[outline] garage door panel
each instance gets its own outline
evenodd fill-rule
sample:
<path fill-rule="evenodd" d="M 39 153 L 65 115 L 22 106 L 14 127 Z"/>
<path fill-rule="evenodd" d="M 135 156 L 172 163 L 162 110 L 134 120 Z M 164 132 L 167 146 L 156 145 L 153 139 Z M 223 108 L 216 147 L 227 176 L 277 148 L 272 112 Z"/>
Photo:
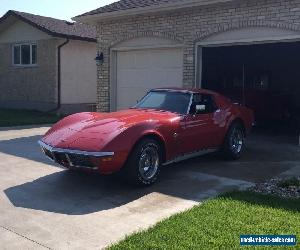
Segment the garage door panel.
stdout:
<path fill-rule="evenodd" d="M 183 61 L 183 57 L 182 53 L 171 53 L 167 51 L 161 50 L 160 52 L 159 50 L 154 52 L 153 53 L 151 56 L 151 60 L 153 67 L 158 68 L 182 68 Z M 164 58 L 162 61 L 161 58 Z"/>
<path fill-rule="evenodd" d="M 172 70 L 152 70 L 151 72 L 148 70 L 135 70 L 121 71 L 119 75 L 118 76 L 118 86 L 121 87 L 140 87 L 144 85 L 145 79 L 147 79 L 147 84 L 148 86 L 153 88 L 153 86 L 164 87 L 177 86 L 177 87 L 182 85 L 182 75 L 181 70 L 183 69 L 178 69 L 174 70 L 170 69 Z M 131 76 L 129 79 L 126 74 L 130 74 Z"/>
<path fill-rule="evenodd" d="M 149 49 L 147 50 L 142 50 L 121 52 L 117 52 L 117 75 L 116 98 L 117 109 L 122 109 L 130 107 L 136 104 L 136 100 L 139 100 L 150 89 L 162 87 L 182 87 L 183 69 L 183 53 L 181 49 Z"/>
<path fill-rule="evenodd" d="M 135 54 L 135 68 L 138 69 L 148 69 L 153 67 L 153 66 L 151 58 L 151 53 L 148 51 L 145 52 L 141 51 L 137 51 L 134 53 L 131 54 Z"/>
<path fill-rule="evenodd" d="M 144 85 L 145 79 L 146 78 L 147 79 L 148 77 L 148 79 L 147 83 L 151 85 L 154 81 L 155 83 L 155 77 L 153 77 L 153 75 L 149 73 L 149 70 L 123 70 L 125 71 L 120 71 L 120 73 L 118 75 L 118 86 L 121 87 L 140 87 Z M 156 75 L 158 74 L 156 73 L 152 73 Z M 130 74 L 130 77 L 128 77 L 128 74 Z"/>
<path fill-rule="evenodd" d="M 182 69 L 183 57 L 182 53 L 173 53 L 169 51 L 161 50 L 157 50 L 153 51 L 149 50 L 150 51 L 136 51 L 135 53 L 129 52 L 124 52 L 118 57 L 119 63 L 119 70 L 130 69 L 145 69 L 166 68 L 173 68 Z"/>
<path fill-rule="evenodd" d="M 122 52 L 122 54 L 121 56 L 117 56 L 118 67 L 120 67 L 120 69 L 134 69 L 135 67 L 135 55 L 131 53 L 127 52 Z"/>
<path fill-rule="evenodd" d="M 155 72 L 157 80 L 155 82 L 161 86 L 162 84 L 163 86 L 164 87 L 168 87 L 172 86 L 177 87 L 181 87 L 182 85 L 182 74 L 181 70 L 183 69 L 178 69 L 174 70 L 170 70 L 158 71 Z"/>

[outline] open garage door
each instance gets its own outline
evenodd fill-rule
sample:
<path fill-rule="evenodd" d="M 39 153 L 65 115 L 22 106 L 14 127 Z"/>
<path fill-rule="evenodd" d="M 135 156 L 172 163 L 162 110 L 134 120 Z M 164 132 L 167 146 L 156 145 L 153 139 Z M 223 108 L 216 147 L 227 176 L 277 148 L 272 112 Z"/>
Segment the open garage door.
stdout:
<path fill-rule="evenodd" d="M 273 43 L 246 45 L 210 47 L 203 47 L 202 52 L 202 59 L 203 63 L 202 74 L 202 87 L 214 90 L 223 94 L 229 97 L 237 102 L 245 104 L 254 110 L 258 124 L 266 124 L 279 127 L 288 126 L 288 127 L 299 131 L 300 103 L 300 42 L 278 42 Z"/>
<path fill-rule="evenodd" d="M 151 49 L 123 51 L 117 51 L 116 78 L 116 109 L 118 110 L 127 108 L 135 105 L 137 100 L 144 96 L 150 89 L 162 87 L 182 87 L 183 71 L 183 54 L 182 49 L 174 48 L 166 48 L 162 49 Z"/>

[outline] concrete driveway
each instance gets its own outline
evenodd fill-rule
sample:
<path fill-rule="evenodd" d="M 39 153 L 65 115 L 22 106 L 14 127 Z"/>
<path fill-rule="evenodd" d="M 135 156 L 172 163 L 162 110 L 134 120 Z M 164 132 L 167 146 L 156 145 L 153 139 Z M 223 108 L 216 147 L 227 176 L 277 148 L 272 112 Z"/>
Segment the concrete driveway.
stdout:
<path fill-rule="evenodd" d="M 214 155 L 202 157 L 163 168 L 160 182 L 152 187 L 144 189 L 135 189 L 119 183 L 112 178 L 85 174 L 71 173 L 62 169 L 48 161 L 40 152 L 37 141 L 48 128 L 44 127 L 30 128 L 0 129 L 0 235 L 1 249 L 100 249 L 121 239 L 126 235 L 138 230 L 144 229 L 173 214 L 191 207 L 206 199 L 228 190 L 247 188 L 256 182 L 280 175 L 289 175 L 295 173 L 300 173 L 300 147 L 296 145 L 297 139 L 282 137 L 274 137 L 256 134 L 252 135 L 248 140 L 246 152 L 241 160 L 234 162 L 223 161 Z"/>

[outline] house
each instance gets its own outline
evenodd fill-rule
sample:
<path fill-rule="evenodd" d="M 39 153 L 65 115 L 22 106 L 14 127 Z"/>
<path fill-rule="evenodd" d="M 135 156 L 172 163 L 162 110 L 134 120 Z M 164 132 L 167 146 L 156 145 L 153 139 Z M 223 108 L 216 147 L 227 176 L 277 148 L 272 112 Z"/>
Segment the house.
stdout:
<path fill-rule="evenodd" d="M 28 109 L 46 111 L 58 111 L 62 113 L 70 113 L 81 111 L 91 110 L 95 103 L 97 98 L 96 93 L 96 64 L 94 60 L 96 53 L 96 34 L 95 27 L 84 24 L 69 22 L 61 20 L 14 11 L 8 11 L 0 20 L 0 107 L 7 108 Z"/>
<path fill-rule="evenodd" d="M 117 110 L 131 106 L 149 89 L 157 87 L 203 87 L 225 93 L 252 105 L 257 106 L 256 114 L 269 115 L 266 110 L 274 113 L 279 117 L 287 115 L 285 111 L 289 105 L 290 110 L 299 110 L 300 104 L 300 74 L 298 68 L 300 61 L 300 0 L 283 1 L 279 0 L 147 0 L 121 0 L 119 1 L 78 16 L 72 19 L 80 22 L 97 26 L 98 47 L 99 53 L 103 53 L 104 59 L 103 63 L 98 69 L 98 110 L 103 111 Z"/>

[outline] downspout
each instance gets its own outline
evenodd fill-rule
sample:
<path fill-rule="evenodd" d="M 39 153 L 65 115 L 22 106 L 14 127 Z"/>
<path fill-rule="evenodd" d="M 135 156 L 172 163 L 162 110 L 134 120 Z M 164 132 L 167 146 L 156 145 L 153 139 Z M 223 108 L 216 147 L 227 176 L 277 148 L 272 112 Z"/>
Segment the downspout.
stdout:
<path fill-rule="evenodd" d="M 62 47 L 63 47 L 69 43 L 69 38 L 67 38 L 66 41 L 58 46 L 58 62 L 57 67 L 58 65 L 57 72 L 57 104 L 56 108 L 53 109 L 48 111 L 49 112 L 53 112 L 58 111 L 61 107 L 61 51 Z"/>

